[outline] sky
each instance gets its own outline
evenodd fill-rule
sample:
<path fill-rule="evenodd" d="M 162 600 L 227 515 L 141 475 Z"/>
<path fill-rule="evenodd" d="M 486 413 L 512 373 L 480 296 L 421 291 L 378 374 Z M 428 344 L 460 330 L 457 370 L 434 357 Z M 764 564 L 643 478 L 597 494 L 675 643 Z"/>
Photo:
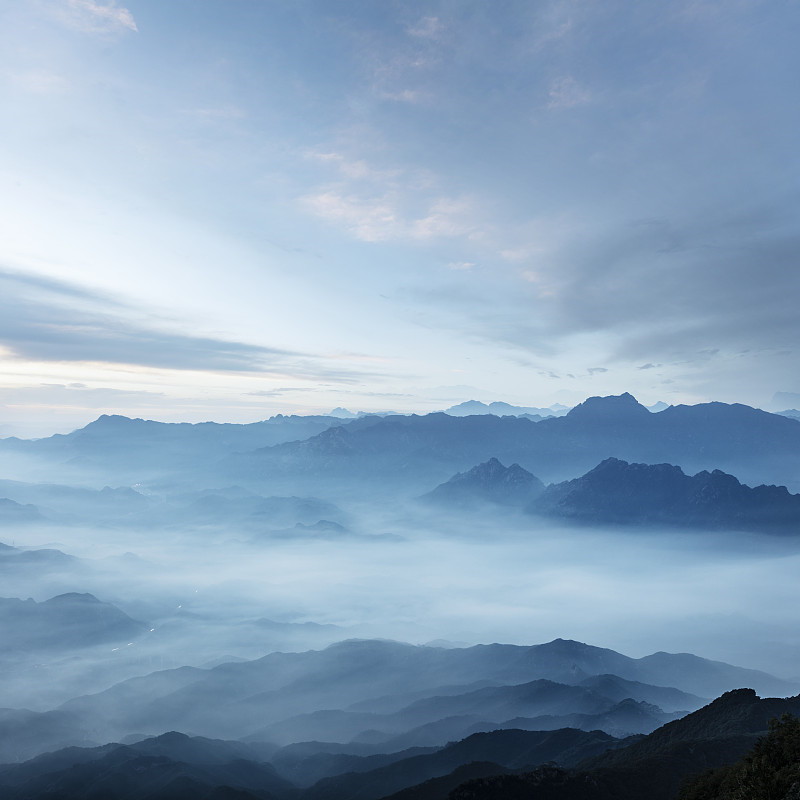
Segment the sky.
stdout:
<path fill-rule="evenodd" d="M 574 0 L 402 0 L 17 0 L 0 5 L 0 435 L 38 436 L 73 429 L 106 412 L 171 421 L 254 421 L 278 413 L 324 413 L 334 408 L 425 413 L 473 398 L 538 407 L 629 391 L 645 404 L 726 401 L 770 408 L 775 392 L 800 394 L 799 160 L 797 144 L 800 4 L 793 0 L 677 0 L 663 3 Z"/>

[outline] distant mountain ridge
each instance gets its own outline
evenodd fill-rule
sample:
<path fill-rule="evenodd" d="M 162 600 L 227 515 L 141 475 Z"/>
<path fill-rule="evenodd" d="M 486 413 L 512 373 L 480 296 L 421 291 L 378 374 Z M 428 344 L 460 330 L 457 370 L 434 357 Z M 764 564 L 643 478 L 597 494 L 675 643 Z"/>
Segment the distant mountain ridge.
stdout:
<path fill-rule="evenodd" d="M 535 422 L 524 417 L 500 417 L 489 415 L 454 417 L 444 413 L 359 419 L 300 442 L 287 443 L 252 451 L 227 461 L 233 475 L 275 479 L 288 474 L 318 479 L 388 481 L 420 492 L 493 457 L 505 464 L 516 463 L 547 483 L 568 480 L 586 472 L 610 456 L 633 463 L 671 463 L 689 472 L 718 469 L 734 474 L 747 483 L 800 484 L 800 426 L 796 420 L 744 406 L 713 403 L 690 406 L 672 406 L 653 414 L 627 393 L 617 397 L 590 398 L 564 415 Z"/>
<path fill-rule="evenodd" d="M 24 651 L 72 646 L 90 646 L 98 643 L 128 641 L 138 637 L 147 630 L 144 624 L 131 618 L 114 605 L 100 601 L 93 594 L 65 593 L 40 603 L 30 599 L 0 598 L 0 637 L 3 652 L 18 649 Z"/>
<path fill-rule="evenodd" d="M 800 491 L 800 426 L 795 419 L 736 404 L 710 403 L 688 406 L 671 406 L 654 414 L 627 393 L 617 396 L 589 398 L 564 415 L 535 421 L 527 417 L 485 414 L 460 417 L 442 413 L 401 416 L 363 416 L 352 420 L 333 417 L 278 417 L 247 425 L 204 423 L 198 425 L 162 423 L 106 415 L 74 433 L 37 440 L 0 439 L 0 450 L 53 466 L 47 476 L 68 461 L 71 469 L 102 477 L 115 469 L 118 483 L 131 484 L 167 473 L 173 481 L 179 474 L 188 485 L 218 485 L 219 478 L 260 491 L 266 478 L 283 492 L 314 491 L 320 483 L 333 482 L 339 487 L 369 481 L 372 492 L 379 482 L 416 495 L 493 457 L 505 464 L 518 464 L 547 483 L 576 478 L 610 456 L 633 463 L 678 465 L 688 473 L 721 469 L 749 484 L 783 484 Z"/>
<path fill-rule="evenodd" d="M 558 404 L 545 408 L 516 406 L 503 402 L 495 401 L 487 404 L 476 400 L 469 400 L 445 409 L 444 413 L 453 416 L 463 416 L 489 414 L 500 416 L 526 416 L 538 418 L 561 416 L 568 412 L 569 407 Z"/>

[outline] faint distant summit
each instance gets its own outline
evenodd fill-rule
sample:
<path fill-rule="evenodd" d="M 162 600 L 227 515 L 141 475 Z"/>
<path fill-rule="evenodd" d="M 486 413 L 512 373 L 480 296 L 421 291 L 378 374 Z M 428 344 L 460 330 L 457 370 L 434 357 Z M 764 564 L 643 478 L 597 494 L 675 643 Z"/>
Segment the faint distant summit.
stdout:
<path fill-rule="evenodd" d="M 780 408 L 795 407 L 800 406 L 800 393 L 792 392 L 776 392 L 773 396 L 772 401 L 773 405 Z"/>
<path fill-rule="evenodd" d="M 352 412 L 345 408 L 341 407 L 335 407 L 327 416 L 343 419 L 355 419 L 358 415 Z"/>
<path fill-rule="evenodd" d="M 493 402 L 488 404 L 475 400 L 468 400 L 445 410 L 445 413 L 451 416 L 466 416 L 491 414 L 497 416 L 531 416 L 543 418 L 557 416 L 562 416 L 569 411 L 569 407 L 557 404 L 545 408 L 516 406 L 503 402 Z"/>

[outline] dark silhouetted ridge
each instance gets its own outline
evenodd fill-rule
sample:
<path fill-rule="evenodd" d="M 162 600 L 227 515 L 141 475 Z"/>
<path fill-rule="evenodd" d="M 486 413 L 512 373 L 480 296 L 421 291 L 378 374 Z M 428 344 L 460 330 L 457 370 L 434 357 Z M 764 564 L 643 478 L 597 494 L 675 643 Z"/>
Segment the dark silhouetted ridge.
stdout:
<path fill-rule="evenodd" d="M 470 505 L 481 502 L 490 502 L 502 505 L 523 506 L 530 502 L 544 490 L 544 485 L 540 480 L 516 463 L 506 468 L 498 459 L 494 457 L 464 473 L 458 473 L 445 483 L 440 485 L 422 498 L 428 502 L 444 505 L 461 506 Z"/>
<path fill-rule="evenodd" d="M 678 467 L 670 464 L 654 465 L 631 463 L 615 458 L 608 458 L 580 478 L 549 486 L 529 507 L 530 511 L 569 519 L 605 524 L 644 524 L 789 532 L 800 532 L 800 495 L 791 495 L 784 486 L 760 486 L 753 488 L 742 484 L 733 476 L 718 470 L 701 472 L 689 477 Z"/>

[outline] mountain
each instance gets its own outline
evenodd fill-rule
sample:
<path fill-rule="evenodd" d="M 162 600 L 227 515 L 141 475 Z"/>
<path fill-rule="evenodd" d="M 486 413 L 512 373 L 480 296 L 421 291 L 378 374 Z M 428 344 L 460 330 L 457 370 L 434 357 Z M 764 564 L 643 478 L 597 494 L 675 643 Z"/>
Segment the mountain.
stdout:
<path fill-rule="evenodd" d="M 800 796 L 800 721 L 798 717 L 786 714 L 779 719 L 771 719 L 768 734 L 757 741 L 751 751 L 734 764 L 710 770 L 686 782 L 679 793 L 679 800 L 735 800 L 745 795 L 750 800 L 769 800 L 773 798 L 792 800 Z"/>
<path fill-rule="evenodd" d="M 105 414 L 84 427 L 69 433 L 33 440 L 23 440 L 13 437 L 0 440 L 0 452 L 31 460 L 32 466 L 25 462 L 26 470 L 37 476 L 60 476 L 65 464 L 69 464 L 70 473 L 94 480 L 108 480 L 109 469 L 114 471 L 116 481 L 131 483 L 165 475 L 178 468 L 195 473 L 199 464 L 209 464 L 232 453 L 307 438 L 346 421 L 334 416 L 285 416 L 280 414 L 260 422 L 245 424 L 221 423 L 167 423 Z"/>
<path fill-rule="evenodd" d="M 790 494 L 784 486 L 759 486 L 754 488 L 743 485 L 733 476 L 716 470 L 687 477 L 679 467 L 668 464 L 651 465 L 630 463 L 610 457 L 580 478 L 550 486 L 527 507 L 531 512 L 584 522 L 607 524 L 659 525 L 800 533 L 800 495 Z"/>
<path fill-rule="evenodd" d="M 483 501 L 503 505 L 522 507 L 528 504 L 544 490 L 544 485 L 540 480 L 517 464 L 505 467 L 495 457 L 486 462 L 475 467 L 466 472 L 457 474 L 421 498 L 427 502 L 447 506 L 470 506 Z"/>
<path fill-rule="evenodd" d="M 66 748 L 17 765 L 0 766 L 0 787 L 8 800 L 31 800 L 57 797 L 63 800 L 88 797 L 149 798 L 207 797 L 216 785 L 240 792 L 233 797 L 290 798 L 297 800 L 337 800 L 352 797 L 373 800 L 433 778 L 444 776 L 476 762 L 491 763 L 494 774 L 505 768 L 518 769 L 548 761 L 568 765 L 623 743 L 598 731 L 589 733 L 570 729 L 552 732 L 500 731 L 477 734 L 431 752 L 405 751 L 397 754 L 360 757 L 327 753 L 322 745 L 297 761 L 270 746 L 186 736 L 175 731 L 129 744 L 112 744 L 91 748 Z M 323 776 L 315 780 L 308 779 L 322 768 Z"/>
<path fill-rule="evenodd" d="M 774 776 L 768 765 L 779 755 L 796 770 L 797 720 L 784 717 L 782 724 L 769 722 L 800 710 L 800 697 L 760 699 L 750 688 L 730 691 L 697 711 L 661 727 L 647 736 L 618 739 L 601 732 L 563 728 L 551 731 L 499 730 L 477 733 L 435 749 L 356 755 L 359 745 L 348 745 L 350 752 L 322 742 L 309 742 L 281 749 L 266 743 L 220 740 L 169 732 L 157 737 L 144 737 L 133 743 L 61 749 L 18 764 L 0 765 L 0 791 L 7 800 L 75 800 L 86 797 L 110 797 L 126 800 L 145 798 L 222 798 L 292 800 L 375 800 L 391 796 L 398 800 L 521 800 L 531 797 L 564 800 L 671 800 L 687 778 L 703 770 L 736 762 L 753 747 L 770 760 L 765 770 L 751 759 L 749 775 Z M 715 786 L 713 777 L 703 776 L 686 797 L 716 797 L 696 792 Z M 774 796 L 749 793 L 748 797 Z"/>
<path fill-rule="evenodd" d="M 410 492 L 416 495 L 493 457 L 505 464 L 516 464 L 549 483 L 576 478 L 610 456 L 635 463 L 672 463 L 691 473 L 717 469 L 735 474 L 747 484 L 774 483 L 800 488 L 800 428 L 797 420 L 737 404 L 709 403 L 692 406 L 671 406 L 654 414 L 628 394 L 589 398 L 562 416 L 543 419 L 487 414 L 460 417 L 448 414 L 364 416 L 349 420 L 332 417 L 275 417 L 252 425 L 163 423 L 107 415 L 70 434 L 36 440 L 0 439 L 0 453 L 13 454 L 21 470 L 33 459 L 38 475 L 61 476 L 65 464 L 88 481 L 131 485 L 156 480 L 200 489 L 235 483 L 260 495 L 267 480 L 273 494 L 315 493 L 337 489 L 364 494 Z"/>
<path fill-rule="evenodd" d="M 588 731 L 600 729 L 618 736 L 649 732 L 674 716 L 653 705 L 634 699 L 629 694 L 622 704 L 584 686 L 572 686 L 541 679 L 522 684 L 484 687 L 458 693 L 425 697 L 389 714 L 349 710 L 323 710 L 285 719 L 252 733 L 251 738 L 281 743 L 314 739 L 343 742 L 352 741 L 380 742 L 394 750 L 401 746 L 426 746 L 464 737 L 474 731 L 485 731 L 500 728 L 519 728 L 529 730 L 552 730 L 568 726 Z M 700 704 L 692 702 L 681 709 L 684 714 Z"/>
<path fill-rule="evenodd" d="M 0 497 L 0 523 L 7 524 L 18 524 L 42 521 L 43 517 L 39 510 L 36 506 L 29 504 L 23 505 L 13 500 L 4 497 Z"/>
<path fill-rule="evenodd" d="M 331 487 L 358 486 L 371 493 L 403 490 L 418 493 L 493 457 L 504 463 L 515 463 L 549 483 L 567 480 L 583 474 L 610 456 L 633 463 L 672 463 L 689 472 L 718 469 L 732 473 L 748 484 L 777 483 L 800 487 L 800 425 L 798 421 L 741 405 L 710 403 L 693 406 L 672 406 L 654 414 L 628 394 L 618 396 L 590 398 L 563 416 L 535 421 L 521 417 L 499 417 L 491 415 L 456 417 L 444 413 L 359 419 L 299 442 L 289 442 L 230 457 L 221 465 L 235 480 L 307 480 Z"/>
<path fill-rule="evenodd" d="M 541 679 L 574 687 L 593 675 L 612 675 L 657 687 L 671 687 L 706 698 L 742 684 L 756 685 L 769 692 L 788 694 L 798 689 L 769 675 L 687 655 L 658 654 L 635 660 L 614 651 L 563 640 L 528 647 L 498 644 L 448 649 L 410 645 L 380 640 L 349 640 L 320 650 L 301 653 L 273 653 L 253 661 L 227 663 L 208 669 L 180 667 L 121 682 L 102 692 L 73 699 L 47 715 L 50 728 L 69 731 L 65 744 L 86 740 L 113 741 L 138 732 L 158 733 L 176 729 L 214 738 L 245 738 L 291 718 L 323 711 L 334 712 L 332 719 L 358 702 L 363 732 L 374 715 L 367 700 L 408 693 L 421 693 L 406 702 L 400 698 L 394 708 L 399 711 L 419 699 L 439 697 L 420 717 L 414 709 L 406 712 L 406 726 L 461 713 L 472 716 L 472 723 L 481 722 L 481 707 L 473 704 L 482 696 L 466 697 L 467 705 L 447 700 L 445 695 L 469 694 L 470 685 L 483 680 L 486 685 L 513 687 Z M 35 755 L 38 737 L 25 731 L 40 731 L 45 716 L 35 715 L 0 734 L 0 761 Z M 615 697 L 593 708 L 571 708 L 581 713 L 604 713 L 615 701 Z M 504 721 L 517 716 L 510 703 Z M 398 749 L 421 743 L 406 739 Z M 59 742 L 45 736 L 47 749 Z M 569 708 L 561 705 L 555 716 L 563 715 Z M 306 738 L 309 730 L 298 728 L 298 735 Z M 583 687 L 581 697 L 592 693 Z M 544 708 L 533 714 L 550 713 Z"/>
<path fill-rule="evenodd" d="M 253 747 L 234 742 L 218 742 L 172 732 L 131 745 L 114 744 L 85 749 L 71 748 L 46 755 L 19 766 L 0 767 L 0 785 L 7 800 L 33 800 L 37 798 L 56 798 L 68 800 L 91 797 L 119 800 L 139 800 L 144 797 L 165 800 L 179 800 L 195 798 L 235 798 L 242 800 L 289 797 L 294 795 L 293 786 L 278 775 L 273 767 L 264 761 L 264 754 Z"/>
<path fill-rule="evenodd" d="M 71 524 L 88 520 L 110 524 L 121 525 L 131 522 L 135 523 L 144 518 L 153 510 L 154 500 L 129 487 L 114 488 L 106 486 L 99 490 L 60 484 L 35 483 L 7 480 L 0 480 L 0 493 L 18 503 L 33 504 L 43 511 L 47 519 L 58 524 Z"/>
<path fill-rule="evenodd" d="M 37 604 L 33 599 L 0 598 L 0 652 L 6 654 L 15 650 L 27 652 L 31 650 L 74 648 L 85 647 L 107 642 L 126 642 L 139 636 L 148 628 L 142 623 L 134 620 L 115 606 L 101 601 L 91 594 L 66 593 Z"/>
<path fill-rule="evenodd" d="M 504 402 L 492 402 L 488 404 L 474 400 L 469 400 L 444 410 L 446 414 L 453 416 L 465 416 L 487 414 L 499 416 L 528 416 L 540 419 L 553 416 L 561 416 L 568 411 L 568 407 L 559 404 L 546 408 L 514 406 Z"/>
<path fill-rule="evenodd" d="M 630 745 L 584 760 L 573 771 L 551 768 L 541 768 L 529 773 L 514 775 L 499 775 L 492 779 L 466 782 L 449 795 L 452 800 L 519 800 L 532 796 L 557 800 L 672 800 L 683 782 L 690 776 L 706 769 L 732 763 L 746 753 L 769 728 L 769 721 L 787 713 L 797 715 L 800 710 L 800 697 L 760 699 L 752 689 L 740 689 L 726 693 L 705 707 L 679 720 L 669 723 Z"/>
<path fill-rule="evenodd" d="M 331 800 L 335 798 L 356 797 L 366 800 L 377 800 L 428 780 L 439 778 L 470 764 L 487 762 L 512 770 L 519 769 L 547 762 L 553 762 L 569 766 L 586 757 L 620 745 L 620 741 L 599 731 L 587 732 L 569 729 L 554 731 L 532 731 L 508 730 L 479 733 L 449 744 L 435 752 L 410 756 L 371 770 L 346 773 L 320 780 L 303 793 L 303 800 Z"/>
<path fill-rule="evenodd" d="M 79 563 L 79 559 L 56 549 L 47 548 L 29 549 L 23 549 L 0 543 L 0 572 L 6 570 L 10 572 L 19 573 L 21 569 L 28 568 L 32 571 L 38 571 L 37 574 L 49 569 L 62 569 L 67 566 L 74 567 Z"/>

